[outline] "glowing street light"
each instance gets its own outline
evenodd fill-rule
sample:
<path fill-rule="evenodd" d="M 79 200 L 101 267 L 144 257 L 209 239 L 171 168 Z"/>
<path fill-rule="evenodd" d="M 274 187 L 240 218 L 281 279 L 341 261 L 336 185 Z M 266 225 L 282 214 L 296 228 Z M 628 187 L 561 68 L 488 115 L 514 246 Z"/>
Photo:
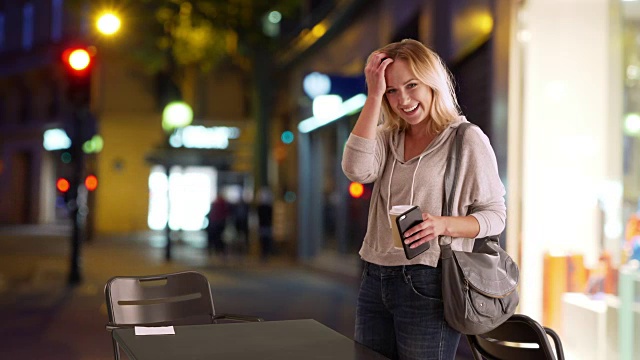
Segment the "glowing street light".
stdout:
<path fill-rule="evenodd" d="M 164 130 L 168 133 L 172 132 L 175 129 L 184 127 L 191 124 L 193 117 L 193 112 L 191 107 L 187 103 L 180 101 L 174 101 L 165 106 L 162 115 L 162 126 Z"/>
<path fill-rule="evenodd" d="M 121 25 L 121 21 L 117 16 L 112 13 L 106 13 L 98 18 L 96 25 L 98 29 L 102 34 L 107 35 L 112 35 L 116 33 L 119 29 Z"/>

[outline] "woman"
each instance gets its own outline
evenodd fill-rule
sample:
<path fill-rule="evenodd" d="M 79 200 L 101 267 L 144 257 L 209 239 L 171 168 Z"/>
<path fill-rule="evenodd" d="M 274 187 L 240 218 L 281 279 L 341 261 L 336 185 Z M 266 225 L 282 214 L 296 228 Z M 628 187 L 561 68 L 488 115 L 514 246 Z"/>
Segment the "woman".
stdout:
<path fill-rule="evenodd" d="M 346 145 L 342 162 L 343 171 L 350 180 L 365 183 L 375 182 L 370 205 L 367 230 L 360 254 L 365 263 L 357 305 L 355 340 L 393 359 L 454 359 L 460 335 L 445 323 L 443 312 L 438 236 L 451 236 L 453 250 L 471 251 L 474 238 L 498 234 L 504 230 L 506 214 L 504 199 L 505 191 L 498 174 L 496 159 L 487 137 L 477 126 L 466 131 L 461 156 L 461 165 L 452 217 L 441 217 L 446 161 L 455 128 L 466 120 L 460 113 L 449 73 L 439 56 L 416 40 L 405 40 L 384 46 L 370 55 L 365 68 L 368 97 Z M 408 261 L 402 249 L 394 248 L 388 211 L 395 205 L 416 205 L 421 208 L 424 221 L 406 232 L 406 241 L 412 248 L 432 239 L 429 250 Z"/>

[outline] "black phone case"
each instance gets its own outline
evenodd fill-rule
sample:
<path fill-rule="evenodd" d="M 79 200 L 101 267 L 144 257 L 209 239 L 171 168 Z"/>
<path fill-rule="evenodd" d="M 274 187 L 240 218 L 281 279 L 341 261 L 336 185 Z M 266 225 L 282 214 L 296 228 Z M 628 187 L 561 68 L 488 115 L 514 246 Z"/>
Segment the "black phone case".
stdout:
<path fill-rule="evenodd" d="M 430 248 L 430 242 L 427 242 L 415 248 L 409 248 L 410 244 L 405 244 L 404 241 L 405 239 L 404 232 L 423 221 L 422 216 L 421 209 L 417 206 L 415 206 L 400 215 L 396 219 L 396 223 L 402 240 L 402 244 L 406 258 L 410 260 L 422 253 Z"/>

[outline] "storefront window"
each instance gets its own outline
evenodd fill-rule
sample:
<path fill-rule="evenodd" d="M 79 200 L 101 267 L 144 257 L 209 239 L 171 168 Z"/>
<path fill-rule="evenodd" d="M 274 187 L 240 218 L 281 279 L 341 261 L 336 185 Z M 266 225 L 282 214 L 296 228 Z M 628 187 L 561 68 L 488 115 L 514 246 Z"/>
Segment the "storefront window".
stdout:
<path fill-rule="evenodd" d="M 624 94 L 624 108 L 623 129 L 624 133 L 623 152 L 624 194 L 624 216 L 626 220 L 624 244 L 622 254 L 621 263 L 626 263 L 633 259 L 640 261 L 640 135 L 640 15 L 633 10 L 640 7 L 640 3 L 625 5 L 623 28 Z"/>
<path fill-rule="evenodd" d="M 148 225 L 151 230 L 161 230 L 165 228 L 168 221 L 171 230 L 200 230 L 206 228 L 206 215 L 208 214 L 211 202 L 216 192 L 216 185 L 217 173 L 213 167 L 171 167 L 168 178 L 164 166 L 154 166 L 149 177 L 149 202 Z"/>
<path fill-rule="evenodd" d="M 519 4 L 513 20 L 516 26 L 512 34 L 509 89 L 514 95 L 509 98 L 509 121 L 508 244 L 516 246 L 521 273 L 520 286 L 521 298 L 519 311 L 560 332 L 567 359 L 636 359 L 640 357 L 640 273 L 635 261 L 640 237 L 640 97 L 640 1 L 602 0 L 561 2 L 546 0 L 528 0 Z"/>
<path fill-rule="evenodd" d="M 620 359 L 635 359 L 640 357 L 640 344 L 637 340 L 640 335 L 640 140 L 640 1 L 627 1 L 622 3 L 622 51 L 624 95 L 623 110 L 623 132 L 624 136 L 623 147 L 623 217 L 625 221 L 625 227 L 621 250 L 619 274 L 617 286 L 617 300 L 619 310 L 618 323 L 618 343 Z"/>

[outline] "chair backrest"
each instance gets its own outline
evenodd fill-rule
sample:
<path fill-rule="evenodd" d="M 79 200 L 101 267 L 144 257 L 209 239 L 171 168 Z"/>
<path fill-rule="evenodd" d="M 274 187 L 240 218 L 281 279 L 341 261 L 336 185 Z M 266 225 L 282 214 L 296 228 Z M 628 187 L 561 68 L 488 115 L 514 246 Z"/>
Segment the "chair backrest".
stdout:
<path fill-rule="evenodd" d="M 487 333 L 479 335 L 468 335 L 467 338 L 474 356 L 476 360 L 484 359 L 499 360 L 515 359 L 522 360 L 539 360 L 543 359 L 554 360 L 563 360 L 564 356 L 561 343 L 559 338 L 555 332 L 549 328 L 545 328 L 536 321 L 525 315 L 519 314 L 515 314 L 504 323 L 493 330 Z M 554 345 L 551 344 L 547 335 L 552 337 Z M 557 357 L 553 354 L 556 349 Z"/>
<path fill-rule="evenodd" d="M 193 271 L 184 271 L 175 273 L 146 276 L 120 276 L 111 278 L 106 284 L 105 289 L 106 302 L 110 325 L 114 326 L 141 325 L 157 325 L 205 324 L 212 323 L 215 312 L 209 283 L 206 277 L 200 273 Z"/>

